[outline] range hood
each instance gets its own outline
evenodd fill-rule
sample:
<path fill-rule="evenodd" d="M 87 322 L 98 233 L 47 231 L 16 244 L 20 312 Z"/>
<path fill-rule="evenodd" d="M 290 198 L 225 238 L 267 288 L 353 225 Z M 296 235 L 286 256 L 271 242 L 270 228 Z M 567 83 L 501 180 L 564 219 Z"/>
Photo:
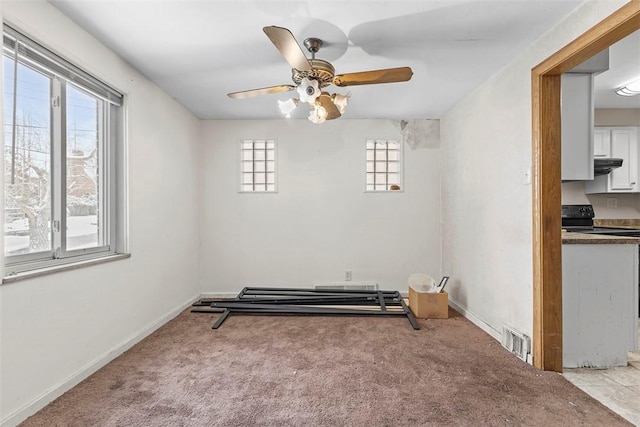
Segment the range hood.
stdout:
<path fill-rule="evenodd" d="M 606 175 L 610 173 L 614 169 L 621 167 L 624 159 L 616 158 L 594 158 L 594 176 Z"/>

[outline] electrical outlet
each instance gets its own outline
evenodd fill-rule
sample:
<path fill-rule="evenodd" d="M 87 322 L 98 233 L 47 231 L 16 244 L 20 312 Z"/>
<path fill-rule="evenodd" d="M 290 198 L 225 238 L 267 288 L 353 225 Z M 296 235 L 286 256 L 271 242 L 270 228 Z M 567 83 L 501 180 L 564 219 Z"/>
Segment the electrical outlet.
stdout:
<path fill-rule="evenodd" d="M 346 270 L 345 273 L 345 281 L 351 281 L 352 279 L 352 271 L 350 270 Z"/>
<path fill-rule="evenodd" d="M 606 201 L 606 206 L 609 208 L 617 208 L 617 198 L 607 198 Z"/>

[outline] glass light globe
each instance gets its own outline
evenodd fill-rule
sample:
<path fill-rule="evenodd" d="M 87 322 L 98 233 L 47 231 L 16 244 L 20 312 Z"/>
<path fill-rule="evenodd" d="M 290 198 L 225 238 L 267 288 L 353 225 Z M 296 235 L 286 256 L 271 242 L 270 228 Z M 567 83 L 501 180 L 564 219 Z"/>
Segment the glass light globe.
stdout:
<path fill-rule="evenodd" d="M 314 103 L 316 99 L 321 93 L 318 81 L 313 79 L 309 79 L 306 77 L 301 80 L 301 81 L 297 88 L 297 91 L 300 96 L 300 101 L 308 103 Z"/>
<path fill-rule="evenodd" d="M 315 124 L 320 124 L 326 121 L 327 113 L 326 109 L 323 107 L 319 105 L 315 105 L 313 109 L 310 111 L 309 118 L 310 121 Z"/>
<path fill-rule="evenodd" d="M 280 110 L 282 114 L 284 114 L 286 118 L 290 118 L 291 116 L 291 112 L 298 106 L 299 100 L 297 99 L 291 98 L 285 101 L 278 100 L 278 105 Z"/>
<path fill-rule="evenodd" d="M 350 98 L 351 94 L 350 92 L 346 94 L 348 95 L 334 94 L 332 96 L 332 100 L 342 115 L 345 113 L 349 98 Z"/>

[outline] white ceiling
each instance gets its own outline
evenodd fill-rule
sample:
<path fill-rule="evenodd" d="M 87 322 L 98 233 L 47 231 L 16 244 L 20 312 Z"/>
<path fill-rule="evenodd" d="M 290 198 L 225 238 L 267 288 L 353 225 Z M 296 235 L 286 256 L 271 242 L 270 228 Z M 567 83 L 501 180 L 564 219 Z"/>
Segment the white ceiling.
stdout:
<path fill-rule="evenodd" d="M 345 88 L 329 87 L 330 92 L 353 93 L 344 118 L 383 118 L 404 119 L 439 118 L 468 93 L 497 71 L 580 4 L 583 0 L 514 0 L 490 1 L 486 0 L 338 1 L 305 1 L 85 0 L 48 0 L 56 7 L 120 55 L 196 115 L 206 119 L 265 119 L 281 117 L 276 100 L 290 98 L 290 93 L 273 94 L 239 100 L 226 97 L 228 92 L 292 83 L 290 67 L 263 32 L 263 26 L 276 25 L 290 29 L 300 44 L 306 37 L 319 37 L 328 44 L 316 56 L 331 61 L 338 74 L 404 66 L 410 66 L 415 74 L 410 82 L 360 86 Z M 293 117 L 306 117 L 308 109 L 298 107 Z"/>
<path fill-rule="evenodd" d="M 636 31 L 609 48 L 609 70 L 595 76 L 594 91 L 595 108 L 640 108 L 640 96 L 636 96 L 628 97 L 615 94 L 615 90 L 639 78 L 640 78 L 640 31 Z"/>

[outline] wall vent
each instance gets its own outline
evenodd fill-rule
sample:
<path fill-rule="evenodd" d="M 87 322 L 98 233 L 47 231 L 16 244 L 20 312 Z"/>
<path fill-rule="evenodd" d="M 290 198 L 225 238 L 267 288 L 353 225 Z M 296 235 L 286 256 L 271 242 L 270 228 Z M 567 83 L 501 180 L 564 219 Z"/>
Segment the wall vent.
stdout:
<path fill-rule="evenodd" d="M 531 342 L 530 337 L 515 329 L 505 325 L 503 325 L 502 342 L 502 346 L 504 347 L 519 358 L 528 363 L 528 356 L 531 352 Z"/>
<path fill-rule="evenodd" d="M 374 291 L 378 290 L 378 286 L 376 283 L 362 282 L 334 282 L 328 283 L 314 284 L 314 289 L 321 290 L 344 290 L 367 291 Z"/>

